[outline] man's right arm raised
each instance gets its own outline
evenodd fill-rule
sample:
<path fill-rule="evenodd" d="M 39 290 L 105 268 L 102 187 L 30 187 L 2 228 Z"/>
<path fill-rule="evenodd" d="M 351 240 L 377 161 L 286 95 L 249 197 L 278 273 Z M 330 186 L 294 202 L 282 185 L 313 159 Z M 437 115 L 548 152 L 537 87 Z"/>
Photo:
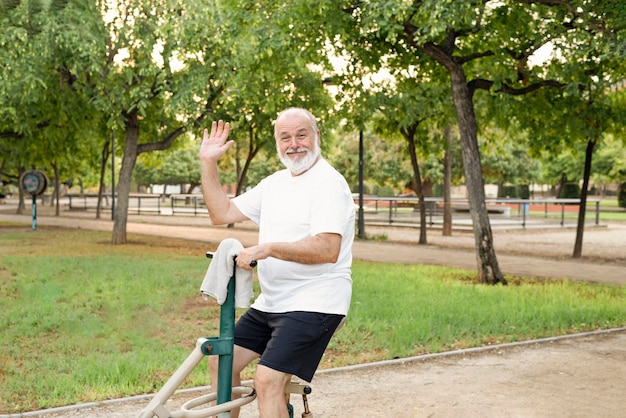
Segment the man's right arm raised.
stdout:
<path fill-rule="evenodd" d="M 230 129 L 230 125 L 221 121 L 212 123 L 210 135 L 207 129 L 204 130 L 202 142 L 199 155 L 200 159 L 202 184 L 202 191 L 205 204 L 208 210 L 211 221 L 213 225 L 229 224 L 243 221 L 247 219 L 231 201 L 222 187 L 218 169 L 218 161 L 235 142 L 232 140 L 227 140 Z"/>

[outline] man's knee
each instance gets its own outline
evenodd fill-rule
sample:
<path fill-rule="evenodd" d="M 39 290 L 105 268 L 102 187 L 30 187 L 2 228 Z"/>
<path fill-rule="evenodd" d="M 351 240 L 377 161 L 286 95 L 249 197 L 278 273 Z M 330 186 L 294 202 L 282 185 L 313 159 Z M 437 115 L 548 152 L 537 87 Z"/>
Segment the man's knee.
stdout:
<path fill-rule="evenodd" d="M 291 375 L 278 371 L 272 369 L 258 364 L 254 378 L 254 382 L 257 393 L 272 394 L 276 395 L 284 393 L 284 388 L 286 384 L 290 379 Z"/>

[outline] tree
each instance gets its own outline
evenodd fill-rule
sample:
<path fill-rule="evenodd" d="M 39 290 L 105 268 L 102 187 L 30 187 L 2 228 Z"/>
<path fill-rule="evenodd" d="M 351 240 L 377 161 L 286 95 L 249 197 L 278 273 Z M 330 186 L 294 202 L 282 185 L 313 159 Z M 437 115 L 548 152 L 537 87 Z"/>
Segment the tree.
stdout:
<path fill-rule="evenodd" d="M 439 154 L 443 149 L 442 143 L 434 144 L 427 130 L 423 129 L 423 124 L 431 119 L 442 118 L 444 111 L 441 105 L 444 96 L 442 90 L 436 83 L 424 81 L 420 84 L 412 79 L 400 78 L 398 81 L 384 88 L 376 95 L 378 110 L 383 118 L 375 118 L 376 125 L 383 131 L 399 133 L 406 141 L 413 174 L 413 181 L 416 193 L 419 199 L 420 221 L 420 231 L 419 244 L 427 244 L 427 214 L 423 180 L 418 159 L 418 151 L 426 155 Z"/>
<path fill-rule="evenodd" d="M 303 54 L 303 48 L 294 37 L 294 30 L 288 25 L 285 7 L 280 2 L 276 5 L 262 2 L 253 4 L 245 1 L 227 11 L 224 18 L 230 36 L 236 39 L 237 74 L 229 80 L 229 100 L 224 102 L 224 111 L 229 115 L 229 119 L 236 129 L 231 129 L 231 135 L 236 139 L 235 150 L 235 160 L 237 179 L 236 195 L 242 193 L 247 185 L 247 179 L 253 160 L 259 155 L 271 155 L 277 153 L 272 122 L 282 109 L 295 106 L 308 108 L 319 118 L 320 126 L 325 129 L 332 102 L 328 94 L 322 86 L 325 57 L 321 53 Z M 322 147 L 326 149 L 328 145 L 324 131 L 322 137 Z"/>
<path fill-rule="evenodd" d="M 107 51 L 107 64 L 95 88 L 103 99 L 99 103 L 102 110 L 109 109 L 118 118 L 114 122 L 123 126 L 124 148 L 113 234 L 113 243 L 124 243 L 130 180 L 137 156 L 141 153 L 168 148 L 178 137 L 191 128 L 198 128 L 207 117 L 224 118 L 249 128 L 248 155 L 238 183 L 241 190 L 250 161 L 257 155 L 261 143 L 267 144 L 271 127 L 270 121 L 276 114 L 276 105 L 302 102 L 314 106 L 320 102 L 311 101 L 311 91 L 321 91 L 321 76 L 307 70 L 297 48 L 284 37 L 277 41 L 268 35 L 267 11 L 261 5 L 194 2 L 164 4 L 129 1 L 123 9 L 113 10 L 115 17 L 108 26 L 113 36 Z M 120 56 L 121 51 L 127 51 L 128 56 L 119 66 L 111 57 Z M 260 140 L 257 134 L 258 126 L 265 130 Z M 280 66 L 272 56 L 281 56 Z M 155 51 L 159 52 L 160 59 L 154 59 Z"/>
<path fill-rule="evenodd" d="M 550 138 L 550 144 L 565 144 L 575 149 L 584 146 L 584 163 L 582 175 L 575 176 L 582 179 L 576 238 L 573 253 L 573 258 L 579 258 L 582 254 L 582 248 L 587 201 L 594 151 L 607 133 L 623 132 L 626 124 L 626 108 L 623 94 L 612 88 L 617 82 L 626 79 L 625 50 L 624 44 L 626 9 L 611 1 L 603 1 L 591 4 L 583 2 L 577 9 L 568 11 L 576 18 L 572 25 L 572 41 L 568 44 L 556 43 L 561 69 L 549 69 L 559 75 L 567 83 L 564 89 L 542 92 L 537 99 L 537 106 L 543 109 L 549 106 L 549 112 L 542 119 L 541 125 L 531 118 L 526 118 L 533 135 L 538 138 Z M 539 146 L 546 146 L 544 141 Z"/>
<path fill-rule="evenodd" d="M 220 29 L 206 24 L 217 20 L 204 18 L 205 3 L 165 4 L 158 2 L 128 0 L 111 6 L 108 2 L 85 5 L 81 13 L 66 16 L 60 44 L 65 51 L 67 74 L 73 80 L 77 92 L 87 97 L 99 115 L 106 115 L 107 121 L 101 136 L 108 139 L 110 130 L 122 131 L 123 158 L 119 174 L 118 195 L 112 239 L 112 244 L 126 243 L 126 226 L 131 178 L 137 157 L 141 153 L 166 149 L 190 127 L 197 126 L 213 109 L 214 103 L 224 89 L 216 74 L 228 75 L 233 68 L 222 65 L 205 65 L 205 57 L 229 56 L 228 46 L 220 43 Z M 205 45 L 195 41 L 196 37 L 212 41 Z"/>
<path fill-rule="evenodd" d="M 68 70 L 64 34 L 64 23 L 68 17 L 80 12 L 64 1 L 57 0 L 49 2 L 33 1 L 5 1 L 0 3 L 2 32 L 0 36 L 2 69 L 0 73 L 0 147 L 11 163 L 3 165 L 9 176 L 17 179 L 26 166 L 52 170 L 57 216 L 59 212 L 59 192 L 60 176 L 75 170 L 91 158 L 90 141 L 91 135 L 90 126 L 94 121 L 90 112 L 92 108 L 84 96 L 76 93 L 74 79 Z M 19 213 L 23 208 L 23 197 L 20 193 Z"/>
<path fill-rule="evenodd" d="M 547 168 L 553 170 L 552 179 L 560 178 L 560 186 L 569 181 L 582 181 L 576 238 L 572 258 L 579 258 L 582 254 L 582 249 L 587 199 L 592 169 L 594 152 L 605 136 L 613 132 L 623 131 L 626 124 L 626 107 L 605 86 L 596 79 L 591 86 L 580 84 L 573 95 L 565 91 L 555 92 L 547 97 L 545 95 L 538 98 L 537 107 L 547 102 L 551 109 L 541 123 L 531 120 L 527 121 L 528 128 L 536 138 L 545 140 L 547 137 L 551 145 L 550 149 L 567 148 L 563 152 L 551 154 Z M 539 148 L 545 146 L 543 140 L 534 145 Z"/>
<path fill-rule="evenodd" d="M 317 6 L 318 26 L 324 18 L 323 30 L 311 28 L 313 38 L 323 38 L 348 57 L 351 70 L 366 69 L 375 71 L 388 57 L 397 57 L 396 62 L 410 63 L 413 57 L 430 59 L 446 70 L 462 143 L 462 153 L 474 232 L 479 278 L 486 283 L 505 283 L 494 250 L 492 233 L 486 208 L 480 153 L 477 140 L 478 126 L 474 104 L 475 93 L 480 90 L 495 94 L 525 95 L 546 87 L 565 88 L 563 71 L 548 71 L 553 68 L 562 68 L 562 62 L 552 60 L 541 66 L 531 66 L 532 58 L 539 49 L 554 42 L 572 49 L 579 48 L 579 37 L 589 33 L 598 41 L 602 36 L 602 20 L 597 18 L 605 13 L 621 14 L 614 2 L 593 2 L 578 0 L 555 2 L 551 0 L 469 1 L 432 1 L 407 2 L 393 1 L 372 3 L 353 1 L 337 6 L 335 2 L 326 1 Z"/>

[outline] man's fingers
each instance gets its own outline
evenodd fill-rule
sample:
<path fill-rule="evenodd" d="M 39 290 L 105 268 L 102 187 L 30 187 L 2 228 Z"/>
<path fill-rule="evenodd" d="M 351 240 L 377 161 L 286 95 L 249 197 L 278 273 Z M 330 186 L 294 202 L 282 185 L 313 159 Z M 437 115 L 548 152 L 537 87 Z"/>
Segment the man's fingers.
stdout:
<path fill-rule="evenodd" d="M 227 121 L 225 124 L 223 120 L 219 120 L 217 124 L 216 135 L 221 138 L 223 137 L 223 141 L 225 141 L 229 135 L 230 125 Z M 215 124 L 215 122 L 212 123 Z"/>
<path fill-rule="evenodd" d="M 208 129 L 205 128 L 204 133 L 204 139 L 216 140 L 222 143 L 224 143 L 229 136 L 230 126 L 228 122 L 224 123 L 221 119 L 217 122 L 212 122 L 211 127 L 210 136 L 208 133 Z"/>

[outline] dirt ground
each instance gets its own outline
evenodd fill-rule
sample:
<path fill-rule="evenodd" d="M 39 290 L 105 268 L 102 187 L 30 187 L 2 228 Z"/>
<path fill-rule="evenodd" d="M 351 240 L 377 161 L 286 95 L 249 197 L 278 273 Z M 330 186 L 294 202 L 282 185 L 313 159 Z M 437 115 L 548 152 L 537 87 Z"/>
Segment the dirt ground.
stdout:
<path fill-rule="evenodd" d="M 313 391 L 308 400 L 316 418 L 351 417 L 529 417 L 626 417 L 626 328 L 616 330 L 531 342 L 412 358 L 319 372 L 312 382 Z M 511 254 L 555 260 L 564 260 L 571 257 L 575 233 L 571 228 L 554 230 L 494 231 L 494 239 L 500 255 Z M 626 276 L 626 224 L 612 224 L 605 228 L 588 229 L 585 233 L 584 263 L 556 263 L 555 269 L 571 268 L 581 270 L 585 265 L 608 266 L 621 278 Z M 150 400 L 146 396 L 124 400 L 77 406 L 10 416 L 110 418 L 135 417 Z M 429 242 L 440 248 L 464 250 L 473 247 L 472 233 L 457 233 L 452 237 L 443 237 L 434 232 L 429 234 Z M 368 227 L 368 234 L 385 233 L 390 241 L 412 244 L 417 238 L 416 232 L 400 228 Z M 209 392 L 208 387 L 198 391 L 180 393 L 168 406 L 169 411 L 176 411 L 182 402 Z M 243 407 L 241 418 L 257 417 L 255 404 Z M 293 397 L 297 418 L 302 412 L 301 402 Z M 380 253 L 372 243 L 371 253 Z M 455 257 L 454 250 L 446 256 Z M 160 234 L 166 227 L 160 226 Z"/>
<path fill-rule="evenodd" d="M 505 229 L 493 229 L 494 245 L 498 254 L 503 254 L 551 258 L 556 260 L 571 259 L 576 237 L 576 228 L 562 228 L 554 226 L 549 228 Z M 626 223 L 619 223 L 615 222 L 597 226 L 587 225 L 583 235 L 582 260 L 591 262 L 616 264 L 626 266 Z M 475 246 L 474 236 L 471 231 L 455 231 L 452 236 L 442 236 L 439 230 L 430 230 L 427 235 L 428 243 L 438 247 L 447 249 L 474 250 Z M 384 234 L 389 241 L 403 243 L 418 243 L 419 236 L 414 229 L 404 228 L 392 228 L 380 226 L 366 226 L 366 233 L 373 236 Z"/>
<path fill-rule="evenodd" d="M 626 410 L 626 398 L 623 391 L 626 386 L 626 328 L 609 332 L 585 334 L 574 337 L 542 340 L 538 342 L 498 346 L 480 350 L 461 351 L 442 355 L 426 356 L 321 372 L 312 380 L 313 393 L 308 397 L 311 410 L 316 418 L 378 417 L 418 418 L 433 417 L 491 417 L 496 418 L 585 417 L 622 418 Z M 101 418 L 121 418 L 137 416 L 150 400 L 144 398 L 44 415 L 42 417 L 69 418 L 78 417 Z M 201 392 L 180 394 L 166 406 L 170 412 L 177 411 L 180 405 L 188 400 L 205 394 L 207 390 Z M 258 417 L 255 404 L 242 407 L 241 418 Z M 302 405 L 298 398 L 291 396 L 298 418 L 302 412 Z"/>

